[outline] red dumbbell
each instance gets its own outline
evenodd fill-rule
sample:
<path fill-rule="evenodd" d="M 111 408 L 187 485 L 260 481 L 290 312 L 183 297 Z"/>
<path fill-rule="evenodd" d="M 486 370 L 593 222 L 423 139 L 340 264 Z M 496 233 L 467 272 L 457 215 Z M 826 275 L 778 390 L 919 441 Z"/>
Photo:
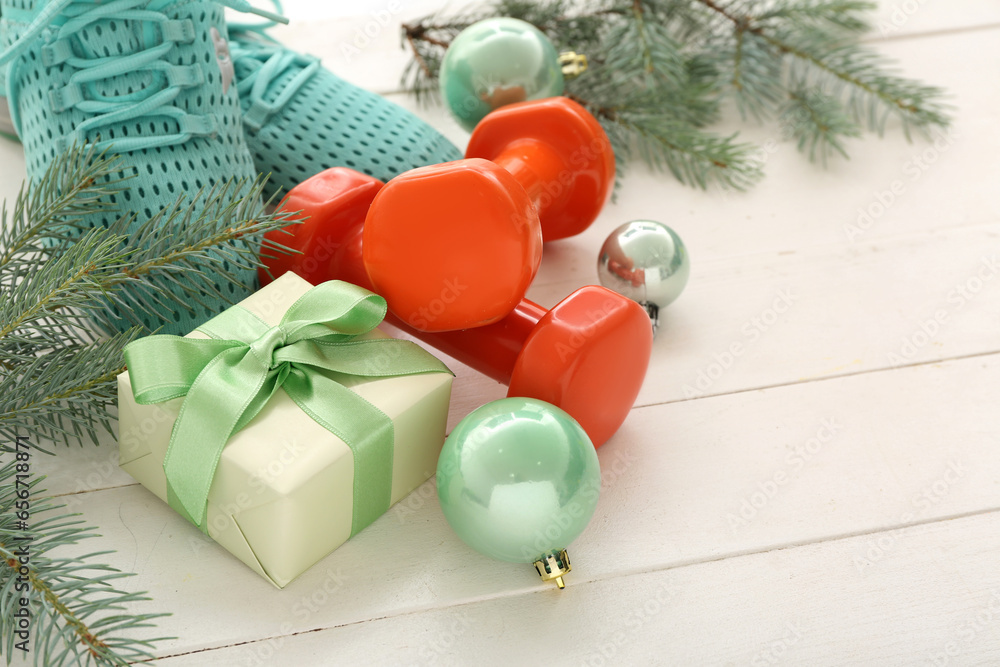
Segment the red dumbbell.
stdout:
<path fill-rule="evenodd" d="M 513 280 L 500 284 L 503 275 L 483 264 L 478 272 L 475 267 L 508 242 L 494 243 L 492 234 L 479 235 L 479 230 L 499 226 L 483 220 L 505 215 L 496 202 L 521 201 L 523 192 L 535 206 L 543 240 L 554 240 L 580 233 L 590 226 L 606 202 L 614 182 L 615 166 L 613 148 L 599 123 L 583 107 L 563 96 L 505 106 L 487 115 L 474 130 L 464 160 L 411 170 L 391 180 L 375 197 L 365 221 L 363 263 L 376 292 L 384 297 L 399 316 L 403 314 L 393 304 L 412 302 L 419 296 L 433 293 L 438 278 L 419 279 L 428 263 L 437 264 L 454 261 L 437 243 L 443 234 L 437 232 L 429 239 L 424 229 L 462 229 L 481 240 L 468 255 L 470 274 L 493 287 L 494 301 L 480 298 L 480 283 L 468 281 L 467 301 L 480 309 L 481 318 L 473 321 L 455 304 L 435 319 L 429 331 L 447 331 L 489 324 L 508 314 L 526 291 L 538 267 L 512 290 Z M 506 212 L 508 224 L 535 226 L 534 216 L 517 211 Z M 448 201 L 469 185 L 469 172 L 479 172 L 483 177 L 479 190 Z M 428 318 L 402 319 L 423 330 Z M 399 280 L 401 271 L 417 280 Z M 499 294 L 506 290 L 510 301 Z"/>
<path fill-rule="evenodd" d="M 610 141 L 597 120 L 580 105 L 564 96 L 503 106 L 491 113 L 478 124 L 470 138 L 465 157 L 490 160 L 512 174 L 537 207 L 544 241 L 558 240 L 581 233 L 592 224 L 607 201 L 615 179 L 615 157 Z M 526 136 L 525 128 L 531 128 L 531 136 Z"/>
<path fill-rule="evenodd" d="M 410 171 L 389 183 L 415 184 L 426 201 L 398 214 L 391 223 L 372 230 L 364 220 L 378 193 L 390 187 L 373 178 L 345 168 L 332 168 L 313 176 L 291 190 L 281 205 L 287 210 L 302 210 L 305 222 L 266 235 L 267 239 L 303 253 L 266 258 L 267 266 L 258 272 L 262 285 L 290 269 L 313 283 L 336 278 L 372 288 L 371 274 L 379 277 L 379 290 L 396 316 L 420 329 L 447 330 L 466 328 L 494 322 L 512 310 L 533 280 L 541 259 L 542 243 L 536 211 L 524 192 L 507 172 L 489 162 L 464 160 Z M 382 247 L 379 266 L 373 273 L 359 249 L 362 235 L 365 249 Z M 359 253 L 342 262 L 343 247 L 353 239 Z M 448 178 L 435 178 L 438 169 L 447 171 Z M 438 309 L 440 303 L 448 303 L 448 309 Z"/>
<path fill-rule="evenodd" d="M 652 351 L 653 335 L 648 314 L 638 303 L 603 287 L 592 285 L 577 289 L 549 311 L 523 298 L 510 314 L 493 324 L 459 331 L 422 331 L 390 315 L 387 319 L 393 325 L 490 377 L 508 385 L 508 395 L 537 398 L 558 406 L 576 419 L 587 432 L 596 447 L 608 440 L 622 424 L 632 407 L 644 380 Z M 371 289 L 360 260 L 363 243 L 358 224 L 354 232 L 337 251 L 333 262 L 345 270 L 340 278 Z M 427 317 L 432 319 L 449 307 L 439 299 L 429 302 Z"/>
<path fill-rule="evenodd" d="M 508 386 L 508 395 L 536 398 L 556 405 L 575 418 L 587 432 L 596 447 L 607 441 L 619 428 L 629 413 L 641 388 L 651 356 L 653 337 L 648 315 L 639 304 L 603 287 L 593 285 L 577 289 L 549 311 L 528 300 L 522 300 L 512 313 L 495 324 L 468 330 L 430 333 L 400 327 L 445 353 Z"/>
<path fill-rule="evenodd" d="M 392 180 L 383 188 L 382 182 L 342 169 L 327 170 L 293 189 L 284 202 L 285 209 L 302 209 L 308 218 L 303 225 L 294 227 L 294 238 L 275 231 L 267 238 L 302 251 L 303 255 L 278 257 L 269 266 L 274 273 L 292 270 L 313 281 L 339 277 L 374 286 L 397 316 L 420 330 L 447 331 L 494 323 L 515 308 L 537 271 L 541 250 L 540 223 L 544 238 L 560 238 L 583 230 L 593 221 L 606 200 L 614 177 L 614 160 L 609 141 L 597 121 L 580 106 L 564 97 L 508 106 L 488 116 L 477 128 L 469 144 L 468 159 L 412 170 Z M 359 232 L 364 238 L 361 266 L 335 264 L 333 275 L 323 270 L 334 250 Z M 362 231 L 353 229 L 366 210 L 368 215 Z M 474 155 L 495 156 L 497 163 L 476 159 Z M 269 277 L 261 271 L 262 284 Z"/>
<path fill-rule="evenodd" d="M 646 312 L 635 302 L 602 287 L 588 286 L 574 292 L 549 312 L 528 300 L 521 300 L 509 314 L 494 324 L 460 331 L 429 333 L 407 325 L 398 315 L 387 319 L 393 324 L 501 382 L 509 384 L 509 395 L 535 397 L 559 406 L 577 419 L 597 446 L 608 440 L 625 419 L 640 389 L 651 354 L 652 332 Z M 293 268 L 313 283 L 337 277 L 373 290 L 362 260 L 366 229 L 361 219 L 382 183 L 347 169 L 333 168 L 304 182 L 288 195 L 299 206 L 306 202 L 327 224 L 308 225 L 292 237 L 293 242 L 309 237 L 309 256 L 281 256 L 266 259 L 275 276 Z M 451 294 L 432 294 L 417 314 L 422 329 L 432 328 L 436 319 L 454 307 Z M 329 266 L 325 271 L 320 264 L 324 259 Z M 335 212 L 323 217 L 323 209 Z M 460 292 L 462 283 L 453 287 Z"/>

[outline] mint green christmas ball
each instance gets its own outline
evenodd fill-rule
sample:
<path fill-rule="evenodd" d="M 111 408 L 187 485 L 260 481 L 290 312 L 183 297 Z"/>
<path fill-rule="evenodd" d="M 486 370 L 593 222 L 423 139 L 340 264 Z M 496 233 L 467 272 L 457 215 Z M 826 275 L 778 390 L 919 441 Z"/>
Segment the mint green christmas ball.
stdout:
<path fill-rule="evenodd" d="M 527 100 L 534 100 L 562 95 L 564 88 L 564 81 L 555 46 L 543 33 L 527 22 L 511 18 L 493 18 L 478 22 L 468 27 L 455 38 L 447 50 L 440 69 L 440 83 L 442 95 L 453 114 L 464 128 L 471 131 L 487 113 L 504 105 Z"/>
<path fill-rule="evenodd" d="M 474 411 L 459 423 L 447 439 L 440 456 L 437 471 L 438 497 L 446 518 L 460 538 L 480 553 L 503 561 L 530 563 L 553 551 L 564 549 L 584 531 L 596 507 L 601 483 L 599 463 L 594 446 L 582 427 L 563 410 L 537 399 L 514 397 L 494 401 Z"/>

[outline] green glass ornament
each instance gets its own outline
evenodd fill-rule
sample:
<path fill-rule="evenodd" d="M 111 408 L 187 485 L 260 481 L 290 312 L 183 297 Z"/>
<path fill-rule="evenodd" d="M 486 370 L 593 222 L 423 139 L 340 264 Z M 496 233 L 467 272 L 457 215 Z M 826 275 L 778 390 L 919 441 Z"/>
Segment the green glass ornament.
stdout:
<path fill-rule="evenodd" d="M 562 576 L 571 569 L 565 549 L 586 527 L 597 505 L 601 479 L 597 454 L 587 434 L 571 416 L 551 404 L 532 398 L 513 397 L 494 401 L 470 413 L 448 436 L 439 459 L 437 471 L 438 496 L 444 515 L 459 537 L 478 552 L 503 561 L 533 563 L 544 580 L 553 580 L 563 588 Z"/>
<path fill-rule="evenodd" d="M 454 39 L 446 52 L 440 68 L 440 83 L 442 95 L 453 114 L 464 128 L 471 131 L 486 114 L 501 106 L 521 101 L 541 99 L 561 95 L 564 89 L 564 80 L 558 54 L 552 42 L 540 31 L 529 23 L 514 18 L 492 18 L 475 23 L 464 30 Z"/>
<path fill-rule="evenodd" d="M 690 260 L 686 247 L 674 230 L 659 222 L 648 220 L 635 220 L 620 226 L 609 235 L 601 248 L 598 259 L 598 271 L 600 283 L 605 287 L 636 301 L 646 309 L 650 316 L 655 330 L 659 323 L 659 311 L 678 298 L 686 285 L 690 274 Z"/>

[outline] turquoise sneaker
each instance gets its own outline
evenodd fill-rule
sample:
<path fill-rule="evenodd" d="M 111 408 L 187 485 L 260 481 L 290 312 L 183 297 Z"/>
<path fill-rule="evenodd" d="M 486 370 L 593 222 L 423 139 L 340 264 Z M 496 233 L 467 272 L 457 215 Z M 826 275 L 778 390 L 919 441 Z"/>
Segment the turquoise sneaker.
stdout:
<path fill-rule="evenodd" d="M 231 50 L 235 68 L 246 138 L 259 172 L 270 174 L 265 196 L 271 197 L 280 187 L 284 193 L 314 174 L 334 166 L 348 167 L 384 181 L 412 168 L 463 158 L 462 153 L 440 133 L 410 112 L 380 96 L 343 81 L 321 65 L 319 59 L 292 52 L 263 33 L 266 27 L 230 24 Z"/>
<path fill-rule="evenodd" d="M 136 215 L 131 232 L 185 195 L 190 199 L 203 188 L 207 190 L 235 178 L 249 185 L 258 173 L 244 139 L 237 88 L 233 81 L 233 64 L 228 55 L 224 6 L 283 22 L 283 17 L 251 7 L 245 0 L 223 0 L 216 2 L 153 0 L 1 0 L 0 5 L 0 67 L 6 67 L 6 90 L 12 127 L 23 142 L 29 180 L 37 182 L 57 155 L 73 144 L 107 148 L 122 156 L 124 168 L 118 177 L 130 176 L 125 188 L 108 198 L 116 206 L 95 214 L 85 221 L 89 226 L 107 225 L 128 212 Z M 185 313 L 160 309 L 143 323 L 152 329 L 164 324 L 163 333 L 186 333 L 229 305 L 220 297 L 194 304 Z M 235 301 L 247 296 L 227 283 L 215 287 Z M 254 285 L 254 271 L 239 276 L 248 287 Z"/>

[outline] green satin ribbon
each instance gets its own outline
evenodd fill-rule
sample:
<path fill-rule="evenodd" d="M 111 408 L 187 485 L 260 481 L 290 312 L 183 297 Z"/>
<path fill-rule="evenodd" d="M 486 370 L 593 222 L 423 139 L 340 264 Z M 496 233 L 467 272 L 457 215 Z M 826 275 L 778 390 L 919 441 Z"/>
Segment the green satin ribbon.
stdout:
<path fill-rule="evenodd" d="M 386 315 L 385 299 L 357 286 L 334 280 L 312 288 L 289 308 L 277 326 L 270 327 L 249 311 L 235 305 L 197 329 L 212 338 L 196 339 L 156 334 L 130 343 L 124 351 L 136 402 L 145 406 L 185 396 L 163 463 L 170 506 L 206 533 L 207 498 L 221 454 L 230 437 L 249 423 L 280 387 L 305 413 L 349 446 L 354 457 L 352 536 L 384 513 L 390 505 L 394 440 L 392 421 L 378 408 L 326 375 L 324 371 L 364 377 L 385 377 L 451 371 L 414 343 L 393 339 L 355 340 L 374 329 Z"/>

